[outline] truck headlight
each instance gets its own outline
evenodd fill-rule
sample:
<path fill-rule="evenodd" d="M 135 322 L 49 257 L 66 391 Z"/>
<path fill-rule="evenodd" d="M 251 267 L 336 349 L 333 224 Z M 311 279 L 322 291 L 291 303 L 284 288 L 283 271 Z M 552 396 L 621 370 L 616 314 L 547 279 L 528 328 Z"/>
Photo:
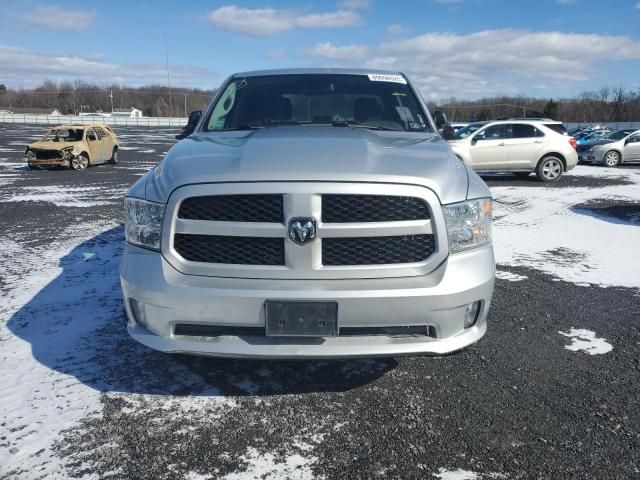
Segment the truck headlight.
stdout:
<path fill-rule="evenodd" d="M 131 244 L 155 250 L 160 250 L 161 232 L 165 205 L 134 198 L 127 197 L 125 200 L 125 240 Z"/>
<path fill-rule="evenodd" d="M 449 241 L 449 251 L 453 253 L 491 243 L 492 217 L 492 200 L 488 198 L 481 198 L 443 206 Z"/>

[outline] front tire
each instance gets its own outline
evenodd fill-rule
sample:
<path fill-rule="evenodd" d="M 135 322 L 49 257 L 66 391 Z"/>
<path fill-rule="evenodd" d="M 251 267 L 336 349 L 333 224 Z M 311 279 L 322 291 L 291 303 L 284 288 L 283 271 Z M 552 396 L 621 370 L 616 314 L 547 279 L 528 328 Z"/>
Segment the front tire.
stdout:
<path fill-rule="evenodd" d="M 75 170 L 83 170 L 87 168 L 89 164 L 89 160 L 87 156 L 83 154 L 77 156 L 72 158 L 70 162 L 71 168 Z"/>
<path fill-rule="evenodd" d="M 539 163 L 536 169 L 536 174 L 539 179 L 544 182 L 554 182 L 559 180 L 563 173 L 564 169 L 563 164 L 561 159 L 552 155 L 543 158 Z"/>
<path fill-rule="evenodd" d="M 608 167 L 615 167 L 620 164 L 621 157 L 620 159 L 620 154 L 616 151 L 613 151 L 613 150 L 606 153 L 603 160 L 603 164 Z"/>
<path fill-rule="evenodd" d="M 110 161 L 110 163 L 114 164 L 118 164 L 119 162 L 119 149 L 116 147 L 114 147 Z"/>

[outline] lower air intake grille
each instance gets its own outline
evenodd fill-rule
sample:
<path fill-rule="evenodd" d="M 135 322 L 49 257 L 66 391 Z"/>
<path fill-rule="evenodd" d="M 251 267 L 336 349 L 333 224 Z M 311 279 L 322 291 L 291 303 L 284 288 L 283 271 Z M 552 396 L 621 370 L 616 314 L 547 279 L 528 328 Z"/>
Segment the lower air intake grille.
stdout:
<path fill-rule="evenodd" d="M 434 251 L 434 240 L 433 235 L 422 234 L 424 235 L 395 236 L 358 238 L 322 238 L 322 252 L 323 264 L 329 266 L 344 266 L 414 263 L 426 260 Z"/>
<path fill-rule="evenodd" d="M 252 265 L 269 265 L 273 266 L 284 265 L 284 238 L 264 238 L 223 236 L 180 234 L 176 234 L 174 238 L 174 248 L 184 259 L 195 262 Z"/>
<path fill-rule="evenodd" d="M 209 337 L 226 336 L 265 336 L 265 327 L 259 327 L 225 326 L 208 325 L 204 324 L 176 324 L 174 328 L 174 335 L 191 336 L 205 336 Z"/>

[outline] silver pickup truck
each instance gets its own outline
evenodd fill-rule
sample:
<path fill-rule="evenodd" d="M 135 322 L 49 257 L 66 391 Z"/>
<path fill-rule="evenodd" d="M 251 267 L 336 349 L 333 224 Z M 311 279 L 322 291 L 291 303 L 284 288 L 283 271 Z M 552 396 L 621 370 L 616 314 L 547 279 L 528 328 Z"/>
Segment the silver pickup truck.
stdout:
<path fill-rule="evenodd" d="M 133 185 L 125 198 L 125 244 L 121 267 L 121 280 L 130 336 L 148 346 L 166 352 L 235 357 L 313 358 L 362 357 L 447 353 L 466 347 L 483 337 L 494 284 L 495 265 L 491 239 L 492 199 L 484 181 L 457 159 L 439 133 L 422 99 L 403 74 L 395 72 L 333 69 L 304 69 L 237 73 L 226 80 L 204 113 L 195 112 L 183 137 L 168 153 L 162 163 Z"/>

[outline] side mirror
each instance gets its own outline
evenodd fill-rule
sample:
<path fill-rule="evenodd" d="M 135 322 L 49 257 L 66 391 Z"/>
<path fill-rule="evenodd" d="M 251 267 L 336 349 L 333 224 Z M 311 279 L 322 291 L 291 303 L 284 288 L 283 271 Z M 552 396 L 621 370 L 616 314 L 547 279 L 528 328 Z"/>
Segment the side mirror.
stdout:
<path fill-rule="evenodd" d="M 442 131 L 442 135 L 445 140 L 456 140 L 456 136 L 455 129 L 448 123 L 443 126 Z"/>
<path fill-rule="evenodd" d="M 185 138 L 194 132 L 199 122 L 202 117 L 202 112 L 198 110 L 199 111 L 194 111 L 190 113 L 187 124 L 179 134 L 174 137 L 179 140 L 180 140 Z"/>
<path fill-rule="evenodd" d="M 96 136 L 92 134 L 87 135 L 87 137 L 88 141 L 93 141 L 97 140 Z"/>
<path fill-rule="evenodd" d="M 477 137 L 473 137 L 470 142 L 472 144 L 470 145 L 474 145 L 478 142 L 478 138 Z"/>
<path fill-rule="evenodd" d="M 445 113 L 440 110 L 436 110 L 434 114 L 434 120 L 436 127 L 439 131 L 443 129 L 444 125 L 447 124 L 447 119 Z"/>

